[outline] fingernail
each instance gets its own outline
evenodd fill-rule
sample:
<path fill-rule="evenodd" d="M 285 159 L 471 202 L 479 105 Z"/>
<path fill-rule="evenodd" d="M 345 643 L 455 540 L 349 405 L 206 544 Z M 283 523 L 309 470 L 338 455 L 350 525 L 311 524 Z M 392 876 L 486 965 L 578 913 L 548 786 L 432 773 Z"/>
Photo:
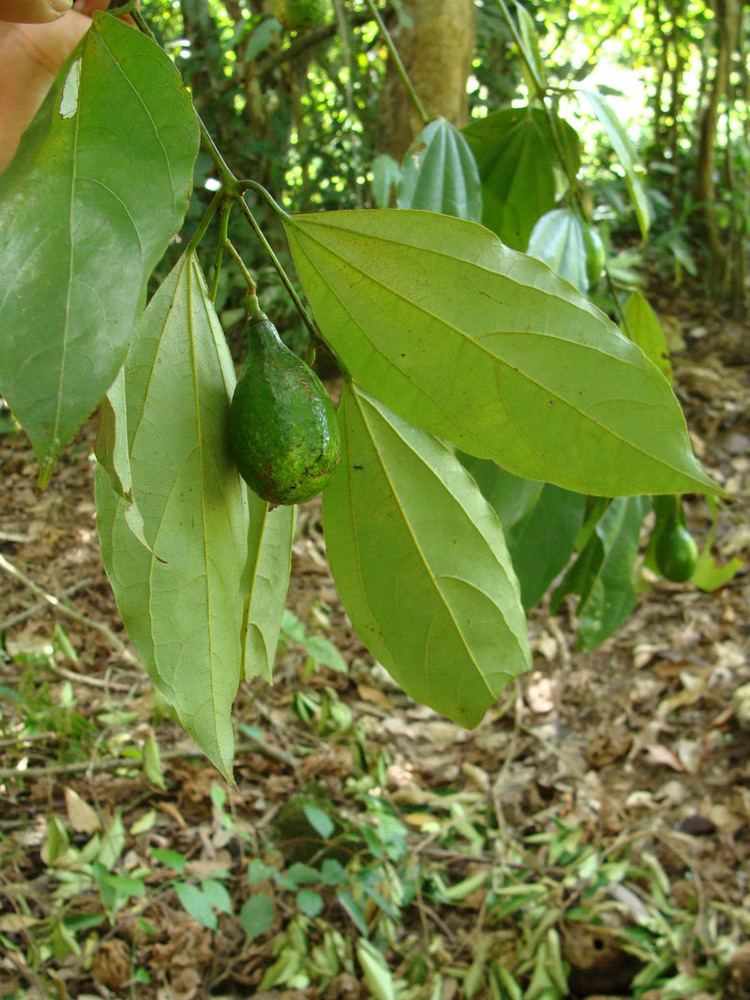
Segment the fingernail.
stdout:
<path fill-rule="evenodd" d="M 49 5 L 54 12 L 58 14 L 62 14 L 70 10 L 73 5 L 73 0 L 48 0 Z"/>

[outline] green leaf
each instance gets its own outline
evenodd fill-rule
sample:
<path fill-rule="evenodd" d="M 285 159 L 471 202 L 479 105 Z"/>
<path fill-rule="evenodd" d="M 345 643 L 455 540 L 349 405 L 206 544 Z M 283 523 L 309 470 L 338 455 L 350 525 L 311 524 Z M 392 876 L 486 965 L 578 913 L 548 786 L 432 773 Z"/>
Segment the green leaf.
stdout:
<path fill-rule="evenodd" d="M 426 125 L 415 139 L 404 157 L 399 187 L 397 204 L 399 208 L 421 209 L 479 221 L 482 214 L 482 187 L 477 165 L 471 150 L 464 136 L 446 119 L 439 118 Z"/>
<path fill-rule="evenodd" d="M 538 500 L 544 484 L 538 481 L 520 478 L 502 469 L 492 461 L 478 458 L 459 452 L 457 456 L 474 478 L 484 496 L 497 513 L 506 534 Z"/>
<path fill-rule="evenodd" d="M 696 568 L 690 581 L 693 585 L 706 592 L 713 592 L 719 589 L 735 576 L 745 565 L 742 559 L 735 557 L 723 565 L 719 565 L 710 553 L 702 550 L 698 557 Z"/>
<path fill-rule="evenodd" d="M 125 847 L 126 835 L 119 811 L 113 819 L 103 834 L 98 849 L 96 859 L 106 870 L 111 870 L 119 859 Z"/>
<path fill-rule="evenodd" d="M 506 534 L 508 549 L 520 584 L 523 607 L 528 610 L 540 600 L 551 583 L 565 567 L 573 552 L 577 535 L 582 525 L 586 502 L 584 495 L 563 490 L 551 484 L 545 484 L 522 518 Z"/>
<path fill-rule="evenodd" d="M 247 583 L 242 590 L 248 593 L 244 672 L 246 678 L 261 676 L 271 684 L 284 606 L 290 578 L 292 544 L 295 527 L 295 506 L 281 506 L 271 511 L 266 503 L 249 490 L 247 491 L 250 514 Z"/>
<path fill-rule="evenodd" d="M 202 882 L 201 887 L 204 895 L 211 905 L 214 908 L 231 915 L 233 911 L 232 899 L 227 889 L 223 883 L 215 879 L 207 879 Z"/>
<path fill-rule="evenodd" d="M 367 921 L 361 908 L 348 890 L 339 890 L 336 895 L 337 900 L 348 914 L 361 934 L 366 936 L 368 933 Z"/>
<path fill-rule="evenodd" d="M 516 477 L 489 461 L 459 454 L 459 458 L 477 482 L 484 496 L 497 513 L 504 530 L 509 553 L 519 581 L 523 606 L 528 610 L 540 600 L 550 584 L 564 568 L 574 550 L 576 539 L 582 524 L 586 503 L 585 495 L 562 490 L 552 485 Z"/>
<path fill-rule="evenodd" d="M 633 571 L 638 549 L 642 522 L 651 507 L 647 497 L 615 498 L 597 524 L 592 536 L 555 594 L 555 605 L 559 604 L 559 597 L 566 593 L 577 593 L 582 597 L 578 608 L 579 628 L 578 648 L 589 650 L 596 648 L 627 620 L 636 604 L 637 596 L 633 583 Z"/>
<path fill-rule="evenodd" d="M 311 885 L 321 882 L 321 873 L 313 867 L 301 862 L 295 862 L 289 868 L 286 874 L 292 879 L 296 886 Z"/>
<path fill-rule="evenodd" d="M 539 218 L 555 206 L 555 166 L 558 146 L 562 151 L 567 171 L 574 177 L 580 165 L 579 141 L 575 131 L 563 120 L 555 117 L 547 118 L 542 110 L 537 108 L 514 108 L 493 112 L 484 118 L 472 122 L 462 131 L 476 159 L 483 186 L 483 223 L 492 230 L 509 246 L 519 250 L 525 250 L 534 225 Z"/>
<path fill-rule="evenodd" d="M 343 884 L 347 881 L 347 874 L 345 869 L 338 860 L 331 858 L 325 858 L 322 863 L 321 868 L 321 879 L 323 884 L 330 887 Z"/>
<path fill-rule="evenodd" d="M 0 179 L 0 274 L 13 277 L 0 293 L 0 391 L 29 435 L 40 463 L 40 480 L 45 484 L 63 447 L 94 409 L 116 376 L 144 302 L 147 278 L 182 223 L 192 188 L 193 167 L 198 147 L 198 128 L 191 102 L 170 59 L 152 41 L 115 18 L 100 12 L 51 90 L 23 140 L 17 156 Z"/>
<path fill-rule="evenodd" d="M 241 584 L 246 577 L 248 518 L 246 491 L 227 452 L 226 435 L 228 405 L 235 379 L 233 365 L 196 259 L 191 255 L 181 258 L 151 302 L 126 359 L 125 376 L 132 490 L 151 552 L 139 543 L 125 521 L 124 505 L 103 469 L 97 468 L 97 519 L 104 563 L 131 640 L 159 691 L 176 711 L 182 725 L 226 777 L 231 777 L 233 738 L 230 710 L 238 686 L 243 653 L 242 631 L 244 612 Z"/>
<path fill-rule="evenodd" d="M 374 1000 L 396 1000 L 396 990 L 392 976 L 384 958 L 378 949 L 366 939 L 360 939 L 357 943 L 357 957 L 368 987 Z"/>
<path fill-rule="evenodd" d="M 194 918 L 197 922 L 211 930 L 215 930 L 218 925 L 218 920 L 211 907 L 210 899 L 196 886 L 188 883 L 177 883 L 175 889 L 180 902 L 187 913 Z"/>
<path fill-rule="evenodd" d="M 719 518 L 719 505 L 715 498 L 709 496 L 707 500 L 711 513 L 712 521 L 698 556 L 696 568 L 691 579 L 693 585 L 706 592 L 713 592 L 720 588 L 737 574 L 745 565 L 744 561 L 736 556 L 723 565 L 719 565 L 712 556 L 711 550 L 714 544 Z M 656 534 L 656 525 L 652 534 Z"/>
<path fill-rule="evenodd" d="M 531 234 L 528 247 L 529 254 L 545 262 L 559 275 L 569 281 L 581 292 L 585 292 L 588 287 L 586 264 L 586 252 L 582 221 L 575 212 L 567 208 L 560 208 L 547 213 L 538 220 Z"/>
<path fill-rule="evenodd" d="M 307 653 L 315 662 L 339 673 L 348 673 L 348 667 L 346 661 L 334 643 L 322 636 L 313 634 L 306 637 L 303 645 Z"/>
<path fill-rule="evenodd" d="M 390 156 L 386 154 L 381 154 L 374 159 L 372 166 L 373 179 L 371 183 L 373 196 L 376 206 L 380 208 L 391 207 L 393 197 L 397 190 L 401 172 L 399 164 Z"/>
<path fill-rule="evenodd" d="M 662 372 L 668 380 L 672 382 L 672 369 L 666 336 L 658 317 L 642 293 L 636 290 L 631 293 L 625 304 L 623 312 L 623 329 L 627 336 L 640 347 L 646 355 Z"/>
<path fill-rule="evenodd" d="M 516 0 L 515 7 L 518 20 L 518 27 L 522 53 L 524 74 L 528 79 L 530 75 L 532 85 L 528 88 L 535 97 L 535 92 L 543 93 L 546 87 L 546 76 L 544 63 L 542 59 L 539 47 L 537 29 L 529 12 Z"/>
<path fill-rule="evenodd" d="M 326 840 L 332 836 L 335 830 L 335 825 L 328 815 L 321 809 L 313 805 L 306 803 L 303 807 L 304 814 L 309 823 L 322 839 Z"/>
<path fill-rule="evenodd" d="M 298 907 L 302 913 L 309 917 L 313 918 L 319 915 L 323 910 L 324 906 L 324 902 L 319 893 L 308 889 L 299 891 L 296 898 Z"/>
<path fill-rule="evenodd" d="M 244 64 L 249 64 L 276 42 L 281 32 L 281 26 L 275 18 L 271 17 L 263 21 L 253 30 L 242 56 Z"/>
<path fill-rule="evenodd" d="M 664 377 L 604 314 L 537 260 L 504 247 L 493 234 L 471 222 L 431 213 L 384 210 L 330 212 L 292 217 L 285 222 L 294 261 L 324 338 L 351 377 L 410 422 L 450 441 L 466 452 L 491 459 L 518 476 L 550 482 L 580 492 L 605 495 L 717 491 L 692 454 L 682 411 Z"/>
<path fill-rule="evenodd" d="M 340 673 L 346 673 L 348 669 L 346 661 L 335 645 L 329 640 L 321 636 L 307 633 L 304 623 L 289 609 L 284 609 L 282 621 L 282 633 L 286 639 L 300 644 L 306 652 L 314 661 Z"/>
<path fill-rule="evenodd" d="M 249 885 L 255 887 L 267 881 L 279 873 L 275 867 L 266 865 L 263 861 L 258 858 L 254 858 L 248 863 L 246 876 Z"/>
<path fill-rule="evenodd" d="M 526 628 L 515 577 L 507 554 L 500 524 L 467 472 L 444 444 L 410 425 L 353 386 L 344 392 L 339 409 L 343 448 L 343 461 L 324 494 L 324 520 L 329 562 L 346 610 L 365 644 L 412 697 L 464 725 L 475 726 L 507 682 L 529 666 Z"/>
<path fill-rule="evenodd" d="M 149 548 L 144 533 L 143 518 L 133 500 L 127 425 L 124 369 L 121 368 L 100 407 L 99 424 L 96 446 L 97 459 L 109 474 L 112 485 L 120 498 L 125 501 L 123 508 L 123 516 L 134 535 L 144 547 Z"/>
<path fill-rule="evenodd" d="M 252 940 L 267 933 L 273 924 L 276 913 L 275 903 L 266 894 L 260 893 L 251 896 L 244 902 L 240 914 L 240 923 L 247 936 Z"/>
<path fill-rule="evenodd" d="M 637 155 L 634 147 L 619 118 L 611 106 L 601 94 L 595 91 L 582 91 L 596 117 L 604 129 L 625 173 L 625 180 L 643 239 L 647 237 L 650 226 L 650 211 L 644 188 L 636 171 Z"/>
<path fill-rule="evenodd" d="M 146 778 L 157 788 L 163 791 L 167 790 L 163 775 L 160 754 L 158 743 L 153 733 L 149 733 L 146 738 L 143 751 L 143 768 Z"/>
<path fill-rule="evenodd" d="M 180 873 L 184 871 L 187 863 L 187 859 L 182 853 L 167 849 L 156 848 L 152 848 L 151 853 L 154 859 Z"/>

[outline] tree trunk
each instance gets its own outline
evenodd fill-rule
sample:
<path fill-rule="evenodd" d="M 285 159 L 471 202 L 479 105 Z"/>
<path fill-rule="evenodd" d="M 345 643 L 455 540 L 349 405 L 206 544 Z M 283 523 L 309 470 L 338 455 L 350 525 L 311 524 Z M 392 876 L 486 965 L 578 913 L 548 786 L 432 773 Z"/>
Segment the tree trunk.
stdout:
<path fill-rule="evenodd" d="M 726 259 L 726 252 L 717 218 L 716 171 L 717 134 L 721 103 L 728 95 L 730 64 L 736 45 L 737 6 L 735 0 L 715 0 L 714 7 L 716 18 L 716 65 L 709 86 L 708 98 L 701 116 L 695 194 L 700 207 L 702 231 L 712 260 L 713 281 L 721 277 Z M 709 58 L 708 53 L 704 53 L 704 58 Z"/>
<path fill-rule="evenodd" d="M 404 0 L 403 7 L 405 16 L 401 24 L 393 27 L 393 39 L 415 89 L 429 116 L 443 116 L 459 127 L 468 121 L 468 104 L 466 85 L 471 66 L 475 40 L 474 0 Z M 379 148 L 400 160 L 423 124 L 394 66 L 390 63 L 381 105 L 381 135 Z"/>

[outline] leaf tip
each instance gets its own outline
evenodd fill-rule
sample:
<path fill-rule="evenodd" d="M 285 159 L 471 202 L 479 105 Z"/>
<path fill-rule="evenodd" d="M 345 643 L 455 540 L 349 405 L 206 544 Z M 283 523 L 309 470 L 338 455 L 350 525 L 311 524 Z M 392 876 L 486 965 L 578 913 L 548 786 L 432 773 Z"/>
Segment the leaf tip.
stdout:
<path fill-rule="evenodd" d="M 57 453 L 46 453 L 39 461 L 38 490 L 41 492 L 45 490 L 56 467 L 57 463 Z"/>

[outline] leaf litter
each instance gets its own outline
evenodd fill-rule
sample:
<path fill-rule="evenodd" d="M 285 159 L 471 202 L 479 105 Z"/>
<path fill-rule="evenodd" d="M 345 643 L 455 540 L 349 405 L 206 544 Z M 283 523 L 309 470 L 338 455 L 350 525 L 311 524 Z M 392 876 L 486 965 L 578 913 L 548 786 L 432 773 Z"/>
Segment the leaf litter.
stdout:
<path fill-rule="evenodd" d="M 506 692 L 475 731 L 468 732 L 409 700 L 371 659 L 350 626 L 327 570 L 319 500 L 301 507 L 288 606 L 307 632 L 333 641 L 349 666 L 346 674 L 320 665 L 306 646 L 286 637 L 271 689 L 258 680 L 242 685 L 238 701 L 237 789 L 228 789 L 176 726 L 140 670 L 90 622 L 104 624 L 126 644 L 98 556 L 91 500 L 93 423 L 88 424 L 44 495 L 35 494 L 32 451 L 21 434 L 0 436 L 0 553 L 25 576 L 78 615 L 68 616 L 8 573 L 0 574 L 0 795 L 0 997 L 41 995 L 54 982 L 58 996 L 106 995 L 179 1000 L 213 996 L 364 998 L 372 994 L 357 942 L 368 929 L 398 999 L 503 996 L 508 975 L 528 997 L 547 974 L 549 996 L 750 997 L 747 907 L 750 893 L 750 733 L 732 699 L 749 682 L 747 569 L 712 594 L 655 580 L 625 627 L 592 654 L 574 653 L 575 604 L 551 620 L 543 607 L 530 615 L 534 669 Z M 736 331 L 718 332 L 690 300 L 668 303 L 690 355 L 675 358 L 676 379 L 698 455 L 738 499 L 721 517 L 716 543 L 718 559 L 747 558 L 750 488 L 749 362 L 738 353 Z M 688 498 L 690 528 L 702 539 L 711 523 L 705 505 Z M 145 768 L 144 746 L 155 735 L 161 759 Z M 153 783 L 154 766 L 161 769 L 164 791 Z"/>

